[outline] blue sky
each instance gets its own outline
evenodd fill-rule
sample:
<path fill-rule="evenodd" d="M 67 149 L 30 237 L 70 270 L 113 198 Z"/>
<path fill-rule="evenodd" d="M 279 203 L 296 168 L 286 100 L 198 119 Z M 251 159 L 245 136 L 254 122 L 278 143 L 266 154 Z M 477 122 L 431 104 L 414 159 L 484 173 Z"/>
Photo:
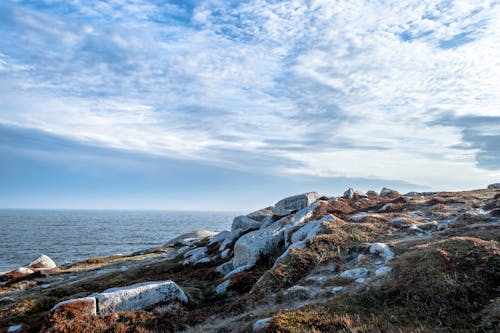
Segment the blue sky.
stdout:
<path fill-rule="evenodd" d="M 360 1 L 261 1 L 165 1 L 3 0 L 0 5 L 0 207 L 93 208 L 249 210 L 268 205 L 289 194 L 314 190 L 338 196 L 349 185 L 365 190 L 391 186 L 403 191 L 479 188 L 500 180 L 500 1 Z"/>

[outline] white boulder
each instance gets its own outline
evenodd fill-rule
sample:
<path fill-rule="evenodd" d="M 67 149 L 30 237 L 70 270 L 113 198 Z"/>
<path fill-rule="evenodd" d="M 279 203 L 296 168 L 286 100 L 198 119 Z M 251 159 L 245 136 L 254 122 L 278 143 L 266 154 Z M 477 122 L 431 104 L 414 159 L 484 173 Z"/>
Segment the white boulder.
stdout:
<path fill-rule="evenodd" d="M 279 201 L 275 206 L 273 210 L 273 215 L 284 216 L 288 215 L 294 211 L 300 210 L 312 204 L 316 200 L 321 196 L 316 192 L 310 192 L 302 194 L 288 197 Z"/>
<path fill-rule="evenodd" d="M 247 233 L 239 238 L 234 245 L 234 249 L 233 266 L 238 267 L 248 265 L 254 265 L 258 260 L 262 256 L 270 254 L 274 250 L 279 247 L 283 240 L 284 235 L 284 231 L 279 220 L 266 228 Z"/>
<path fill-rule="evenodd" d="M 344 192 L 343 198 L 345 198 L 351 200 L 355 199 L 356 197 L 360 198 L 361 197 L 367 197 L 367 195 L 363 192 L 359 190 L 351 188 L 350 188 Z"/>
<path fill-rule="evenodd" d="M 377 254 L 384 258 L 386 262 L 394 258 L 395 254 L 394 253 L 387 244 L 383 243 L 372 243 L 370 247 L 370 253 L 375 254 Z"/>
<path fill-rule="evenodd" d="M 34 272 L 33 270 L 25 267 L 20 267 L 13 272 L 15 272 L 23 274 L 33 274 Z"/>
<path fill-rule="evenodd" d="M 205 238 L 209 238 L 214 236 L 218 233 L 206 230 L 198 230 L 192 232 L 186 233 L 179 236 L 168 241 L 164 246 L 172 246 L 177 244 L 188 245 L 186 246 L 192 245 L 192 244 Z"/>
<path fill-rule="evenodd" d="M 53 260 L 49 257 L 43 254 L 41 256 L 29 264 L 27 267 L 33 270 L 37 270 L 50 269 L 56 268 L 57 266 Z"/>
<path fill-rule="evenodd" d="M 171 301 L 179 301 L 183 303 L 188 303 L 188 298 L 182 289 L 173 281 L 154 281 L 135 284 L 126 287 L 112 288 L 96 295 L 98 301 L 99 313 L 110 313 L 116 311 L 122 311 L 141 310 L 149 306 L 160 302 Z"/>
<path fill-rule="evenodd" d="M 343 272 L 338 276 L 344 278 L 349 278 L 356 279 L 361 278 L 367 276 L 369 272 L 368 269 L 364 268 L 355 268 Z"/>

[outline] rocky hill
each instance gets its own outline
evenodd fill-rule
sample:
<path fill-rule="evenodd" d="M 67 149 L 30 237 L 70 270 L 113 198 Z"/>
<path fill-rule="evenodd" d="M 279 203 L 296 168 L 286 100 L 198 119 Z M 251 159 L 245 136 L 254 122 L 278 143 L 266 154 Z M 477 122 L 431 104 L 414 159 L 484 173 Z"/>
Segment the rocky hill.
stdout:
<path fill-rule="evenodd" d="M 56 267 L 50 258 L 43 256 L 27 266 L 0 276 L 0 332 L 332 332 L 498 332 L 500 328 L 500 249 L 500 184 L 492 184 L 486 189 L 460 192 L 414 193 L 401 194 L 385 187 L 380 193 L 348 189 L 342 197 L 323 196 L 317 193 L 307 193 L 283 199 L 273 206 L 234 219 L 231 230 L 216 234 L 208 231 L 200 231 L 180 236 L 161 247 L 126 256 L 90 259 L 76 264 Z"/>

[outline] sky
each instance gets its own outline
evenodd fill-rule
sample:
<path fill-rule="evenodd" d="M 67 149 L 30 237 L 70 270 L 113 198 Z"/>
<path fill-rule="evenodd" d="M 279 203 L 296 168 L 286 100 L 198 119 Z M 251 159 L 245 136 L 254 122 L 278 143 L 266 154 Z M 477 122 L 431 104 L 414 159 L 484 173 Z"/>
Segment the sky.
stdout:
<path fill-rule="evenodd" d="M 314 190 L 329 195 L 340 195 L 348 186 L 366 190 L 388 186 L 404 192 L 482 188 L 500 179 L 500 1 L 374 0 L 246 1 L 214 0 L 196 1 L 94 0 L 1 0 L 0 13 L 0 208 L 76 208 L 213 210 L 251 210 L 271 205 L 285 196 Z"/>

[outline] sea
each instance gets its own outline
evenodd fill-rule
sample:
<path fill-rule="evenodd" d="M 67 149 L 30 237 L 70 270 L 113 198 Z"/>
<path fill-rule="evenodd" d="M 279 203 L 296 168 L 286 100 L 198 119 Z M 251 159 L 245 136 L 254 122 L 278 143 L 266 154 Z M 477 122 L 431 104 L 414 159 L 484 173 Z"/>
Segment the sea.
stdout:
<path fill-rule="evenodd" d="M 88 258 L 101 257 L 117 254 L 130 254 L 134 252 L 163 245 L 169 240 L 187 232 L 204 229 L 214 231 L 229 230 L 234 217 L 241 214 L 237 212 L 153 211 L 113 210 L 32 210 L 0 209 L 0 272 L 5 272 L 26 265 L 43 254 L 48 255 L 59 265 L 64 263 L 77 262 Z"/>

